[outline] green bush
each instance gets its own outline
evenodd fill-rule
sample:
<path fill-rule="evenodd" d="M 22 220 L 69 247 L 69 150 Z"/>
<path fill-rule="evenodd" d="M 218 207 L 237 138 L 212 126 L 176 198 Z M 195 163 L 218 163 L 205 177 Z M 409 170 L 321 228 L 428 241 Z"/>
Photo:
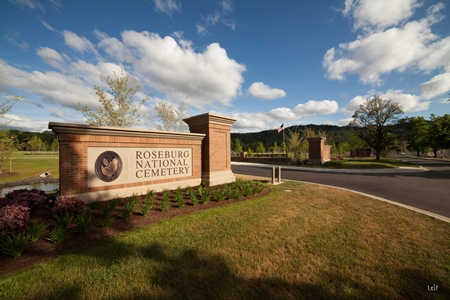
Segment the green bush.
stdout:
<path fill-rule="evenodd" d="M 164 189 L 162 193 L 163 193 L 163 198 L 160 205 L 160 210 L 163 211 L 167 210 L 169 208 L 170 204 L 170 193 L 168 189 Z"/>
<path fill-rule="evenodd" d="M 92 227 L 93 223 L 93 217 L 91 209 L 87 208 L 82 214 L 78 215 L 76 219 L 77 225 L 77 229 L 76 231 L 80 233 L 85 233 L 89 232 Z"/>
<path fill-rule="evenodd" d="M 113 220 L 113 218 L 109 214 L 103 217 L 103 218 L 99 220 L 99 226 L 102 227 L 109 227 L 111 224 Z"/>
<path fill-rule="evenodd" d="M 61 243 L 66 239 L 70 232 L 70 230 L 66 227 L 59 225 L 57 225 L 50 233 L 48 238 L 46 239 L 56 244 Z"/>
<path fill-rule="evenodd" d="M 20 233 L 12 237 L 8 236 L 7 236 L 1 247 L 2 253 L 13 257 L 16 258 L 20 256 L 25 248 L 29 239 L 28 235 L 24 233 Z"/>
<path fill-rule="evenodd" d="M 209 202 L 211 194 L 210 190 L 207 187 L 199 186 L 199 193 L 202 200 L 202 203 L 205 204 Z"/>
<path fill-rule="evenodd" d="M 184 205 L 184 198 L 182 192 L 182 190 L 180 186 L 178 186 L 175 192 L 175 198 L 177 202 L 179 208 L 183 207 Z"/>
<path fill-rule="evenodd" d="M 48 226 L 49 225 L 42 222 L 38 222 L 40 223 L 35 223 L 26 227 L 25 229 L 25 233 L 26 233 L 30 241 L 34 242 L 38 240 L 45 232 Z"/>
<path fill-rule="evenodd" d="M 149 190 L 146 195 L 145 198 L 145 200 L 143 204 L 141 204 L 140 209 L 140 213 L 144 216 L 145 216 L 149 213 L 153 206 L 153 202 L 154 190 Z"/>
<path fill-rule="evenodd" d="M 198 199 L 197 195 L 198 196 L 196 191 L 192 188 L 188 188 L 188 194 L 193 205 L 196 206 L 198 203 Z"/>
<path fill-rule="evenodd" d="M 119 215 L 123 220 L 128 220 L 132 214 L 138 203 L 137 195 L 133 194 L 132 199 L 125 204 Z"/>
<path fill-rule="evenodd" d="M 70 213 L 65 213 L 67 214 L 59 215 L 55 214 L 54 217 L 56 221 L 56 225 L 57 227 L 61 227 L 68 228 L 70 224 L 74 217 L 74 215 Z"/>

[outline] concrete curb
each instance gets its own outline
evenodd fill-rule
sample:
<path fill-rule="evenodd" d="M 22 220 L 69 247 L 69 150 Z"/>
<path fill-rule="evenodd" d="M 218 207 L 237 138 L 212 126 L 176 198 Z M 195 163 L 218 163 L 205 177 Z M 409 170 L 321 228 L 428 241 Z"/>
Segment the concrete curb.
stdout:
<path fill-rule="evenodd" d="M 283 169 L 288 170 L 299 170 L 309 172 L 321 172 L 336 173 L 340 173 L 373 174 L 381 174 L 383 173 L 387 174 L 392 173 L 398 173 L 421 172 L 429 170 L 420 166 L 418 168 L 414 167 L 403 167 L 387 169 L 338 169 L 316 168 L 298 167 L 278 165 L 272 165 L 255 163 L 235 162 L 231 162 L 232 165 L 243 165 L 264 168 L 270 168 L 279 166 Z"/>
<path fill-rule="evenodd" d="M 391 204 L 414 211 L 418 213 L 426 215 L 435 219 L 437 219 L 445 222 L 450 223 L 450 218 L 434 213 L 424 210 L 407 205 L 390 200 L 380 197 L 365 193 L 345 188 L 338 187 L 329 185 L 314 183 L 303 181 L 295 181 L 297 182 L 301 182 L 307 184 L 311 184 L 316 185 L 338 189 L 351 192 L 365 196 L 366 196 L 373 199 L 385 202 Z M 289 180 L 284 180 L 287 181 Z"/>

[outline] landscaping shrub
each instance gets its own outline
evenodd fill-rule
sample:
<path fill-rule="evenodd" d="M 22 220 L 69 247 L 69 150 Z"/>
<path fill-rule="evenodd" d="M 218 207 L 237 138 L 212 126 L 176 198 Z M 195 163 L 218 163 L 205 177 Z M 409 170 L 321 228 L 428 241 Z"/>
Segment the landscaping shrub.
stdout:
<path fill-rule="evenodd" d="M 39 204 L 47 204 L 47 197 L 44 191 L 36 189 L 18 189 L 9 192 L 5 196 L 10 205 L 15 205 L 31 207 L 35 206 Z"/>
<path fill-rule="evenodd" d="M 0 235 L 4 235 L 9 233 L 13 233 L 17 229 L 25 226 L 29 219 L 30 215 L 30 208 L 26 206 L 18 205 L 8 205 L 0 209 Z"/>
<path fill-rule="evenodd" d="M 87 208 L 88 207 L 86 203 L 82 200 L 75 197 L 58 197 L 54 202 L 52 209 L 53 213 L 57 214 L 58 215 L 70 214 L 77 215 L 83 213 Z"/>
<path fill-rule="evenodd" d="M 197 192 L 191 187 L 189 187 L 188 190 L 188 194 L 193 205 L 194 206 L 196 206 L 198 203 Z"/>
<path fill-rule="evenodd" d="M 26 227 L 25 232 L 27 235 L 30 241 L 34 242 L 38 240 L 45 232 L 48 225 L 42 222 L 39 222 Z"/>
<path fill-rule="evenodd" d="M 202 200 L 202 203 L 205 204 L 209 202 L 211 194 L 209 189 L 207 187 L 199 186 L 199 190 L 200 196 Z"/>
<path fill-rule="evenodd" d="M 133 195 L 132 199 L 125 204 L 119 215 L 123 220 L 128 220 L 132 214 L 137 205 L 138 202 L 137 197 L 136 195 Z"/>
<path fill-rule="evenodd" d="M 177 202 L 179 208 L 183 207 L 184 205 L 184 198 L 182 192 L 182 190 L 180 186 L 178 186 L 175 192 L 175 198 Z"/>
<path fill-rule="evenodd" d="M 145 200 L 143 204 L 141 204 L 140 209 L 140 213 L 144 216 L 146 216 L 149 212 L 153 206 L 153 198 L 155 191 L 153 190 L 149 190 L 146 195 L 145 198 Z"/>
<path fill-rule="evenodd" d="M 5 240 L 1 246 L 2 253 L 9 255 L 15 258 L 19 257 L 22 253 L 25 248 L 28 241 L 28 237 L 25 233 L 20 233 L 12 237 L 8 236 L 7 236 Z"/>
<path fill-rule="evenodd" d="M 77 230 L 76 231 L 80 233 L 87 233 L 92 227 L 93 223 L 92 218 L 93 220 L 93 217 L 91 209 L 87 208 L 83 213 L 78 215 L 76 219 L 77 226 Z"/>
<path fill-rule="evenodd" d="M 164 211 L 168 209 L 170 205 L 169 200 L 170 202 L 170 193 L 168 189 L 164 189 L 162 193 L 163 193 L 163 198 L 161 202 L 160 207 L 161 211 Z"/>
<path fill-rule="evenodd" d="M 48 238 L 46 239 L 56 244 L 63 242 L 67 237 L 70 232 L 70 231 L 67 227 L 61 226 L 56 226 L 50 233 Z"/>

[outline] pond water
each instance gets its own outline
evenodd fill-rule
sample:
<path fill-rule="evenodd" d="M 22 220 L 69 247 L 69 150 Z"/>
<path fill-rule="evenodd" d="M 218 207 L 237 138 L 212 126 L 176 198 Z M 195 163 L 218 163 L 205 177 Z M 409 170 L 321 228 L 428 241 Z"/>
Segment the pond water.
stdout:
<path fill-rule="evenodd" d="M 53 191 L 59 189 L 59 183 L 38 183 L 40 184 L 21 185 L 8 187 L 0 188 L 0 196 L 3 197 L 9 192 L 13 190 L 22 189 L 38 189 L 46 192 Z"/>

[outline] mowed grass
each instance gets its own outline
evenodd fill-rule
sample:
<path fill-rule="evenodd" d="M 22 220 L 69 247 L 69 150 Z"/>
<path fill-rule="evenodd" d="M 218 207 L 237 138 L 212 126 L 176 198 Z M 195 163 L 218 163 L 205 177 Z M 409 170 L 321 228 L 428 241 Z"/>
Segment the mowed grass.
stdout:
<path fill-rule="evenodd" d="M 11 182 L 30 178 L 41 174 L 45 172 L 49 172 L 55 177 L 59 177 L 59 155 L 35 155 L 25 154 L 21 152 L 17 152 L 12 159 L 12 173 L 10 173 L 10 160 L 8 159 L 3 160 L 3 167 L 2 169 L 3 173 L 0 177 L 0 183 Z"/>
<path fill-rule="evenodd" d="M 113 239 L 79 250 L 0 279 L 0 299 L 351 299 L 430 299 L 448 299 L 450 295 L 450 224 L 401 208 L 342 190 L 295 182 L 285 182 L 281 185 L 271 186 L 272 192 L 267 196 L 167 220 L 132 232 L 124 233 Z M 428 286 L 438 286 L 438 292 L 428 292 Z"/>

